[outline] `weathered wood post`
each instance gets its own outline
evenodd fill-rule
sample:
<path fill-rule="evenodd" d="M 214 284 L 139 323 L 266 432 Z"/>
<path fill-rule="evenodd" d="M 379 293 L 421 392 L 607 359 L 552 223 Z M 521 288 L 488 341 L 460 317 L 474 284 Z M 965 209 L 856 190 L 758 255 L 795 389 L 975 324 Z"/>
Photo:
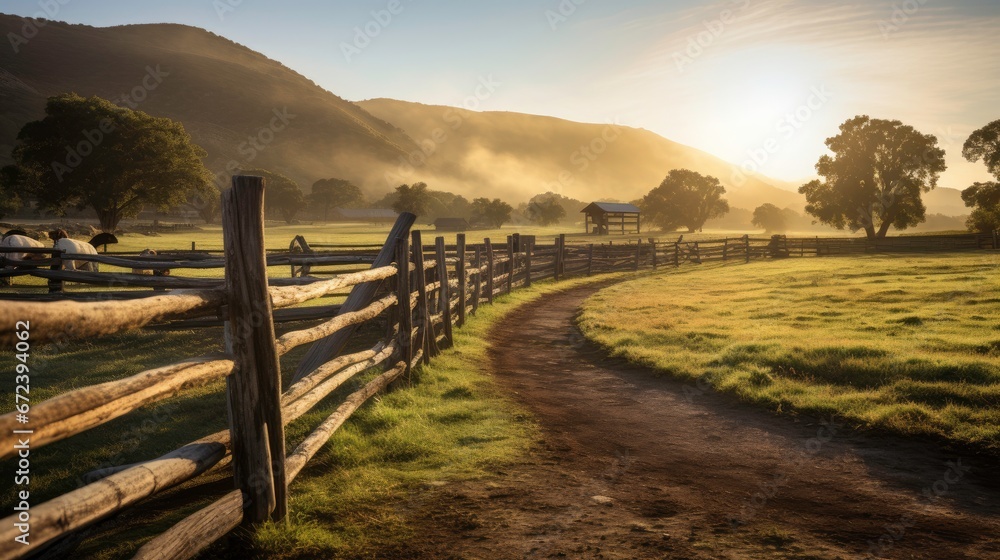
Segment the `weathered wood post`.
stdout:
<path fill-rule="evenodd" d="M 560 238 L 556 237 L 554 244 L 554 280 L 559 282 L 560 278 L 560 267 L 562 259 L 562 250 L 560 244 Z"/>
<path fill-rule="evenodd" d="M 722 257 L 723 262 L 726 262 L 728 258 L 728 237 L 724 239 L 723 254 L 723 259 Z"/>
<path fill-rule="evenodd" d="M 397 293 L 397 313 L 399 329 L 397 335 L 397 339 L 401 354 L 401 358 L 405 363 L 405 374 L 409 381 L 411 374 L 413 354 L 412 342 L 413 318 L 411 306 L 410 274 L 409 267 L 410 250 L 408 238 L 405 236 L 398 240 L 395 253 L 398 270 L 396 283 Z M 422 252 L 422 247 L 414 247 L 415 251 Z"/>
<path fill-rule="evenodd" d="M 641 262 L 642 244 L 641 239 L 637 241 L 635 256 L 634 271 L 638 272 L 640 270 Z"/>
<path fill-rule="evenodd" d="M 531 275 L 532 273 L 532 261 L 533 241 L 529 240 L 525 242 L 525 287 L 531 287 L 532 283 Z"/>
<path fill-rule="evenodd" d="M 270 519 L 279 520 L 287 515 L 287 489 L 284 469 L 285 459 L 284 431 L 281 414 L 281 380 L 267 277 L 263 215 L 265 187 L 262 177 L 235 176 L 230 189 L 222 194 L 222 213 L 225 255 L 225 283 L 227 291 L 232 356 L 236 366 L 227 380 L 227 396 L 236 486 L 243 492 L 244 523 L 257 524 Z"/>
<path fill-rule="evenodd" d="M 476 245 L 474 251 L 474 259 L 473 264 L 475 271 L 475 277 L 473 289 L 472 314 L 475 315 L 478 309 L 480 303 L 482 288 L 482 246 Z"/>
<path fill-rule="evenodd" d="M 296 382 L 339 354 L 357 330 L 357 324 L 339 331 L 335 334 L 313 344 L 299 364 L 292 382 Z M 398 257 L 397 251 L 400 240 L 408 240 L 410 229 L 417 219 L 414 214 L 405 212 L 399 215 L 384 244 L 370 267 L 376 269 L 388 266 Z M 362 283 L 354 287 L 338 311 L 338 315 L 359 311 L 370 305 L 383 284 L 382 280 Z"/>
<path fill-rule="evenodd" d="M 487 300 L 489 304 L 493 304 L 494 296 L 494 254 L 491 240 L 488 238 L 484 240 L 484 249 L 486 253 L 487 265 L 487 276 L 486 280 Z"/>
<path fill-rule="evenodd" d="M 558 265 L 559 271 L 559 277 L 564 279 L 565 275 L 565 268 L 566 246 L 566 234 L 559 234 L 559 248 L 558 246 L 559 255 Z"/>
<path fill-rule="evenodd" d="M 674 264 L 675 268 L 679 268 L 680 261 L 680 257 L 679 242 L 675 242 L 674 245 Z"/>
<path fill-rule="evenodd" d="M 196 243 L 197 242 L 193 241 L 191 243 L 191 250 L 192 252 L 196 251 Z"/>
<path fill-rule="evenodd" d="M 449 278 L 446 257 L 446 249 L 444 237 L 436 237 L 436 253 L 440 282 L 440 298 L 442 309 L 445 334 L 449 344 L 454 344 L 453 333 L 453 323 L 451 305 Z"/>
<path fill-rule="evenodd" d="M 63 290 L 63 282 L 61 279 L 51 278 L 47 280 L 48 293 L 61 293 Z M 62 271 L 62 251 L 54 251 L 51 255 L 52 259 L 50 267 L 51 271 Z"/>
<path fill-rule="evenodd" d="M 594 244 L 592 243 L 588 245 L 588 250 L 587 277 L 592 276 L 593 272 L 594 250 Z"/>
<path fill-rule="evenodd" d="M 744 235 L 744 246 L 746 255 L 745 256 L 745 262 L 749 264 L 751 256 L 750 253 L 750 248 L 749 235 Z"/>
<path fill-rule="evenodd" d="M 429 311 L 427 293 L 427 275 L 422 248 L 422 233 L 418 230 L 413 230 L 411 234 L 411 248 L 412 260 L 415 266 L 415 288 L 417 292 L 417 304 L 416 313 L 418 320 L 418 340 L 414 341 L 414 345 L 419 344 L 423 351 L 422 363 L 429 363 L 431 356 L 438 354 L 433 344 L 434 338 L 433 329 L 429 317 Z"/>
<path fill-rule="evenodd" d="M 512 290 L 512 286 L 516 269 L 515 252 L 515 240 L 513 236 L 509 236 L 508 239 L 507 253 L 508 261 L 508 276 L 506 290 L 506 294 L 510 294 Z"/>
<path fill-rule="evenodd" d="M 462 327 L 465 323 L 466 318 L 467 296 L 466 238 L 464 232 L 457 234 L 457 255 L 458 261 L 456 269 L 458 278 L 458 313 L 457 326 Z"/>

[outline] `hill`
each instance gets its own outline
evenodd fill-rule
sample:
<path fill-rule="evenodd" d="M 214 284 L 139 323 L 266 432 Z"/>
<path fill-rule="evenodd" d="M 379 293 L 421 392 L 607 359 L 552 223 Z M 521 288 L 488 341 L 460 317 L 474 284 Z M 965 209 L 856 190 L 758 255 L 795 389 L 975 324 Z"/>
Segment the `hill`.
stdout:
<path fill-rule="evenodd" d="M 365 177 L 351 173 L 369 165 L 384 165 L 417 147 L 402 132 L 279 63 L 234 42 L 199 28 L 170 24 L 134 25 L 104 28 L 50 22 L 15 53 L 11 48 L 0 49 L 0 98 L 4 99 L 0 125 L 0 165 L 10 163 L 9 152 L 18 131 L 25 122 L 43 117 L 45 97 L 72 91 L 84 96 L 98 95 L 145 112 L 181 121 L 196 142 L 208 151 L 207 166 L 214 172 L 223 173 L 230 160 L 247 167 L 264 167 L 286 174 L 307 188 L 319 177 L 340 176 L 360 181 Z M 0 14 L 0 36 L 21 32 L 22 18 Z M 255 147 L 248 138 L 257 138 Z"/>
<path fill-rule="evenodd" d="M 389 176 L 401 179 L 411 176 L 426 180 L 429 174 L 436 188 L 461 192 L 469 190 L 469 185 L 487 185 L 498 196 L 521 200 L 542 192 L 551 191 L 586 200 L 609 198 L 631 200 L 640 197 L 659 184 L 671 169 L 682 167 L 718 177 L 725 186 L 732 206 L 752 209 L 765 202 L 801 209 L 805 201 L 800 194 L 775 187 L 756 176 L 739 181 L 736 166 L 699 150 L 673 142 L 647 130 L 608 124 L 586 124 L 549 117 L 507 112 L 472 112 L 452 107 L 428 105 L 388 99 L 373 99 L 357 103 L 376 117 L 394 123 L 430 153 L 424 166 L 412 170 L 398 165 Z"/>

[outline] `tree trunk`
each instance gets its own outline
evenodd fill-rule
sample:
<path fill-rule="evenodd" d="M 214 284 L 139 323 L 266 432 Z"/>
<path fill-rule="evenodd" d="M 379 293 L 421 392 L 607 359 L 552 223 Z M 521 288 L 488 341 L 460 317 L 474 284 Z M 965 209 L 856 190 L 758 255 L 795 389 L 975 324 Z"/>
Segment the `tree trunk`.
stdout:
<path fill-rule="evenodd" d="M 875 240 L 876 238 L 876 232 L 873 225 L 867 225 L 869 226 L 865 226 L 866 235 L 869 240 Z"/>
<path fill-rule="evenodd" d="M 879 230 L 876 235 L 876 239 L 883 239 L 886 237 L 888 230 L 891 226 L 891 221 L 887 221 L 883 222 Z"/>

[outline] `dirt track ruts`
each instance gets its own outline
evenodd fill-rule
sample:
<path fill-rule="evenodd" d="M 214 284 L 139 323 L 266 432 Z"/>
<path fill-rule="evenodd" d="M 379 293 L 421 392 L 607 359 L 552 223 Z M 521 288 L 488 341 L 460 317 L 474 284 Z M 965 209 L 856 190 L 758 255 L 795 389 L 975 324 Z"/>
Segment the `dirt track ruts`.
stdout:
<path fill-rule="evenodd" d="M 415 497 L 407 507 L 418 537 L 391 556 L 423 558 L 863 558 L 874 552 L 886 558 L 1000 558 L 1000 471 L 997 459 L 946 451 L 937 443 L 860 434 L 826 419 L 778 416 L 697 386 L 655 376 L 652 372 L 612 359 L 582 337 L 573 322 L 580 304 L 597 289 L 587 286 L 548 296 L 545 305 L 528 305 L 506 317 L 492 332 L 491 362 L 499 384 L 534 414 L 543 435 L 526 462 L 488 480 L 450 484 Z"/>

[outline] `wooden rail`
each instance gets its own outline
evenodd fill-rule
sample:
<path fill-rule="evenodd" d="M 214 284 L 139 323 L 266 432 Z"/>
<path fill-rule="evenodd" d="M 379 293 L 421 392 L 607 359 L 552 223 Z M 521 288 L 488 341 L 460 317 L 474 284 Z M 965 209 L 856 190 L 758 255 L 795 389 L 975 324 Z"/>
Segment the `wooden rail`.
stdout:
<path fill-rule="evenodd" d="M 380 250 L 362 255 L 318 255 L 304 240 L 292 242 L 300 251 L 268 255 L 264 250 L 262 178 L 234 176 L 233 187 L 222 196 L 226 257 L 183 255 L 183 260 L 100 256 L 92 260 L 114 266 L 172 269 L 225 267 L 225 279 L 209 279 L 198 289 L 175 289 L 193 279 L 149 276 L 129 284 L 174 290 L 135 298 L 134 293 L 104 300 L 6 301 L 0 317 L 0 345 L 11 348 L 16 342 L 15 321 L 30 321 L 33 342 L 91 339 L 169 321 L 225 321 L 226 352 L 151 368 L 128 378 L 74 390 L 33 405 L 28 425 L 19 423 L 14 413 L 0 416 L 0 459 L 13 456 L 13 429 L 31 429 L 32 449 L 52 444 L 179 393 L 225 379 L 229 413 L 229 427 L 150 460 L 88 473 L 84 487 L 32 507 L 31 545 L 15 545 L 14 515 L 0 521 L 0 559 L 18 558 L 230 462 L 234 467 L 234 490 L 147 543 L 137 552 L 136 558 L 190 558 L 237 527 L 286 518 L 289 484 L 336 430 L 371 397 L 409 376 L 413 368 L 428 362 L 453 340 L 455 329 L 500 294 L 546 279 L 649 269 L 715 260 L 745 262 L 755 259 L 837 255 L 885 251 L 921 251 L 996 248 L 995 236 L 943 236 L 870 241 L 859 239 L 728 238 L 713 240 L 574 245 L 561 235 L 545 245 L 533 237 L 511 235 L 504 244 L 468 243 L 464 233 L 452 247 L 439 237 L 426 246 L 419 231 L 410 231 L 416 217 L 403 213 Z M 294 450 L 287 451 L 283 427 L 307 413 L 351 379 L 371 373 L 362 387 L 350 395 Z M 359 326 L 375 321 L 385 323 L 385 336 L 366 351 L 342 353 Z M 15 269 L 49 278 L 112 283 L 125 274 Z M 278 357 L 311 343 L 288 388 L 282 388 Z M 284 311 L 321 322 L 276 336 L 274 325 Z M 366 264 L 368 269 L 321 279 L 308 276 L 314 266 Z M 349 290 L 346 302 L 317 311 L 295 306 Z M 268 280 L 267 268 L 281 265 L 301 272 L 290 279 Z M 375 247 L 336 247 L 369 251 Z"/>

